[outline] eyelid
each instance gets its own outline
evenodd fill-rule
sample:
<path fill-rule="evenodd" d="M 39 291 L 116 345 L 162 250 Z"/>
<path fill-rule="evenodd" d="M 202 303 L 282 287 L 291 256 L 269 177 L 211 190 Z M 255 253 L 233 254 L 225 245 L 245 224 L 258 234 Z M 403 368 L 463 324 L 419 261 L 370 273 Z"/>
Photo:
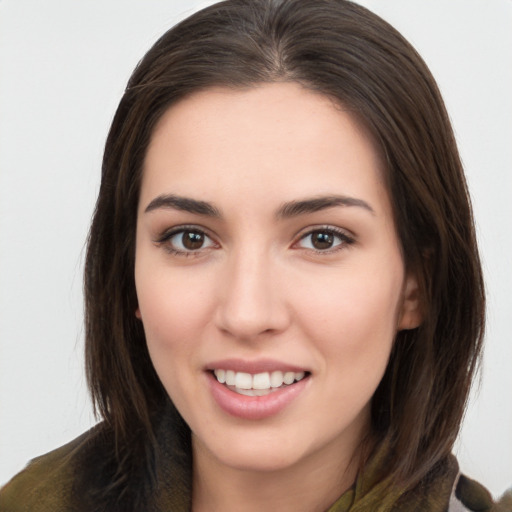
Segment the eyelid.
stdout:
<path fill-rule="evenodd" d="M 314 225 L 302 229 L 296 236 L 292 247 L 298 246 L 296 248 L 308 251 L 312 251 L 319 254 L 329 254 L 345 248 L 351 245 L 356 241 L 355 237 L 352 233 L 345 229 L 330 225 Z M 341 243 L 331 248 L 323 250 L 311 248 L 300 247 L 298 244 L 308 236 L 309 236 L 316 232 L 324 232 L 329 233 L 341 239 Z"/>
<path fill-rule="evenodd" d="M 219 245 L 209 230 L 201 226 L 193 224 L 191 225 L 185 224 L 187 225 L 180 225 L 165 229 L 152 241 L 158 245 L 164 245 L 167 251 L 172 254 L 180 256 L 198 256 L 214 247 L 218 247 Z M 201 233 L 212 242 L 212 245 L 194 250 L 183 250 L 170 246 L 169 241 L 176 235 L 187 231 Z"/>

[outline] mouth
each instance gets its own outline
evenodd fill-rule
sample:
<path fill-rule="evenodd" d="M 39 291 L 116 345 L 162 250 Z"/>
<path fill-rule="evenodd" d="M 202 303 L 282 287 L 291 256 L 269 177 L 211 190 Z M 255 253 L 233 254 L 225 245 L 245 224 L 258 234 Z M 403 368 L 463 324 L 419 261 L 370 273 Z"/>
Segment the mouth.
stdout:
<path fill-rule="evenodd" d="M 211 371 L 216 380 L 230 390 L 241 395 L 259 397 L 267 395 L 290 386 L 308 377 L 309 372 L 303 371 L 283 371 L 277 370 L 270 372 L 263 372 L 254 374 L 246 372 L 240 372 L 230 369 L 217 368 Z"/>
<path fill-rule="evenodd" d="M 205 368 L 211 394 L 217 405 L 227 414 L 244 420 L 254 421 L 267 419 L 278 415 L 305 393 L 311 378 L 311 372 L 302 367 L 297 366 L 271 359 L 263 359 L 250 361 L 241 359 L 227 359 L 220 361 L 213 362 Z"/>

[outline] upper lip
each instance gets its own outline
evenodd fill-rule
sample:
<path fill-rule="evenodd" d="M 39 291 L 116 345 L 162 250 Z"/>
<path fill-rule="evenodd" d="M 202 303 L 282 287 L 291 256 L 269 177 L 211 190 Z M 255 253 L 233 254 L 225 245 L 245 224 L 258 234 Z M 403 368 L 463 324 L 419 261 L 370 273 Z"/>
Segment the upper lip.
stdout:
<path fill-rule="evenodd" d="M 270 359 L 247 360 L 235 358 L 230 358 L 212 362 L 206 365 L 206 370 L 212 371 L 216 369 L 232 370 L 236 372 L 243 372 L 252 374 L 256 374 L 266 372 L 280 371 L 285 372 L 297 372 L 308 371 L 303 367 L 276 360 Z"/>

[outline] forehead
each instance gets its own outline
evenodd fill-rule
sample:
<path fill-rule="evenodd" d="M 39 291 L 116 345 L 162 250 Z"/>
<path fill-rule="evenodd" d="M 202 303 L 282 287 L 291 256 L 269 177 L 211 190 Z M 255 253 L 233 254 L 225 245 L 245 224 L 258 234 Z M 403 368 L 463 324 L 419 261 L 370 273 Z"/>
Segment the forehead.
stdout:
<path fill-rule="evenodd" d="M 215 132 L 210 131 L 209 135 L 233 135 L 232 127 L 241 137 L 249 135 L 253 139 L 259 136 L 275 136 L 276 142 L 285 141 L 288 135 L 293 135 L 296 141 L 307 140 L 310 135 L 322 135 L 318 129 L 328 130 L 333 128 L 340 129 L 340 117 L 344 118 L 347 130 L 352 132 L 358 137 L 370 140 L 374 151 L 378 152 L 379 148 L 369 131 L 355 112 L 351 111 L 331 97 L 304 87 L 295 82 L 260 83 L 247 88 L 212 87 L 191 94 L 171 106 L 164 114 L 153 131 L 150 147 L 157 138 L 165 137 L 164 132 L 174 137 L 193 129 L 198 135 L 204 130 L 215 127 Z M 292 134 L 291 125 L 296 128 Z"/>
<path fill-rule="evenodd" d="M 212 200 L 209 194 L 222 195 L 228 192 L 253 196 L 263 183 L 267 186 L 266 197 L 273 194 L 280 195 L 281 200 L 293 199 L 297 196 L 309 196 L 336 192 L 350 194 L 387 193 L 385 189 L 380 155 L 375 143 L 361 122 L 352 114 L 326 96 L 306 89 L 295 83 L 272 83 L 246 89 L 211 88 L 188 97 L 169 108 L 155 128 L 145 159 L 141 196 L 154 195 L 164 192 L 188 195 L 192 192 L 201 199 Z"/>

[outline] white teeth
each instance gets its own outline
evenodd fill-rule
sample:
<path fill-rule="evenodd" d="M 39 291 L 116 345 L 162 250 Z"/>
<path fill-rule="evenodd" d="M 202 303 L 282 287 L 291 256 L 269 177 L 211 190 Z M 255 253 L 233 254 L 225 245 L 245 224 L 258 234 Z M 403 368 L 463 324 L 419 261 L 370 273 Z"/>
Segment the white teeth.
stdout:
<path fill-rule="evenodd" d="M 251 374 L 242 372 L 237 372 L 236 375 L 235 383 L 235 387 L 236 387 L 240 389 L 246 389 L 248 390 L 252 388 L 252 379 L 253 381 Z"/>
<path fill-rule="evenodd" d="M 297 382 L 303 379 L 305 376 L 305 371 L 297 372 L 281 372 L 283 371 L 264 372 L 253 375 L 245 372 L 236 372 L 232 370 L 216 369 L 213 372 L 219 383 L 234 387 L 242 394 L 250 396 L 261 396 L 277 388 Z"/>
<path fill-rule="evenodd" d="M 228 385 L 234 386 L 235 384 L 235 380 L 236 376 L 235 372 L 231 370 L 227 370 L 225 376 L 225 383 Z"/>
<path fill-rule="evenodd" d="M 303 371 L 299 372 L 297 372 L 294 377 L 296 381 L 298 381 L 302 380 L 305 376 L 305 372 Z"/>
<path fill-rule="evenodd" d="M 236 388 L 236 392 L 239 394 L 241 394 L 247 396 L 255 396 L 252 389 L 248 389 Z"/>
<path fill-rule="evenodd" d="M 283 372 L 279 371 L 275 371 L 271 373 L 270 377 L 270 381 L 271 387 L 275 388 L 280 387 L 282 386 L 284 381 Z"/>
<path fill-rule="evenodd" d="M 261 390 L 267 389 L 271 387 L 269 372 L 264 372 L 266 373 L 260 373 L 253 376 L 252 388 L 254 389 Z"/>
<path fill-rule="evenodd" d="M 274 390 L 265 389 L 267 390 L 250 389 L 248 390 L 239 388 L 235 388 L 235 392 L 247 396 L 263 396 L 272 392 Z"/>
<path fill-rule="evenodd" d="M 217 379 L 220 383 L 225 383 L 226 381 L 226 371 L 222 369 L 218 369 L 214 371 L 214 372 Z"/>
<path fill-rule="evenodd" d="M 284 375 L 284 383 L 288 385 L 292 384 L 294 380 L 294 372 L 286 372 Z"/>

